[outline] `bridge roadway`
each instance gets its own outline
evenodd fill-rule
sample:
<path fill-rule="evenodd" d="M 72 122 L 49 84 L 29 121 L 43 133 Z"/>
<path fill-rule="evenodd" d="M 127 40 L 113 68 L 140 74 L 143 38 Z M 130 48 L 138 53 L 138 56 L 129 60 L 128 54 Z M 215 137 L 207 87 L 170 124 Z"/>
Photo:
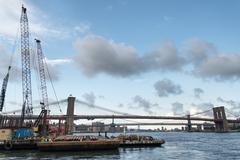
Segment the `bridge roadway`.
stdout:
<path fill-rule="evenodd" d="M 187 117 L 183 117 L 167 116 L 152 116 L 134 115 L 74 115 L 74 120 L 85 119 L 89 120 L 100 119 L 155 119 L 172 120 L 188 120 L 188 118 Z M 48 119 L 54 120 L 58 120 L 60 119 L 64 120 L 68 117 L 65 115 L 51 115 L 46 118 Z M 212 122 L 215 120 L 211 118 L 192 117 L 190 117 L 190 118 L 191 120 L 196 121 L 207 121 Z M 25 119 L 37 119 L 38 117 L 38 115 L 34 115 L 28 116 L 26 114 Z M 18 115 L 4 115 L 10 118 L 19 118 L 22 116 Z"/>
<path fill-rule="evenodd" d="M 85 119 L 89 120 L 100 119 L 147 119 L 164 120 L 188 120 L 188 118 L 186 117 L 165 116 L 152 116 L 134 115 L 74 115 L 74 120 Z M 214 120 L 213 118 L 192 117 L 190 117 L 190 120 L 193 121 L 199 121 L 210 122 L 214 122 L 218 121 L 219 120 Z M 47 117 L 47 119 L 52 120 L 66 120 L 67 116 L 68 115 L 51 115 Z M 25 118 L 26 120 L 37 119 L 38 117 L 38 115 L 34 115 L 28 116 L 26 114 Z M 19 115 L 2 115 L 4 116 L 15 119 L 19 119 L 22 117 Z M 228 122 L 231 123 L 240 123 L 240 119 L 234 120 L 236 119 L 228 119 Z"/>
<path fill-rule="evenodd" d="M 105 126 L 113 126 L 111 125 L 120 126 L 136 126 L 140 125 L 141 126 L 146 125 L 144 126 L 151 125 L 162 125 L 160 126 L 165 125 L 171 125 L 178 126 L 176 125 L 185 126 L 189 124 L 187 123 L 176 123 L 178 122 L 173 123 L 169 122 L 170 123 L 144 123 L 140 122 L 138 123 L 123 123 L 109 124 L 105 124 Z M 202 125 L 202 123 L 191 123 L 191 125 Z"/>

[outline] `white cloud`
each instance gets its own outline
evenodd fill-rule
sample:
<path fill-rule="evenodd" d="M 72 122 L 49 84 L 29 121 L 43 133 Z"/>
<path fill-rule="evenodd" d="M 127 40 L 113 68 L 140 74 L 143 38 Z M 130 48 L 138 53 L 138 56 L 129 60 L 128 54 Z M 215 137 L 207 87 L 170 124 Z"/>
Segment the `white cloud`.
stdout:
<path fill-rule="evenodd" d="M 151 109 L 154 107 L 158 107 L 158 104 L 154 103 L 156 104 L 153 104 L 149 101 L 142 97 L 138 95 L 137 94 L 134 98 L 133 96 L 133 102 L 138 105 L 138 108 L 143 108 L 145 112 L 147 112 L 149 114 L 153 114 L 153 111 Z"/>
<path fill-rule="evenodd" d="M 174 103 L 172 103 L 172 109 L 173 115 L 179 115 L 177 116 L 182 115 L 184 114 L 183 105 L 182 103 L 176 102 Z"/>
<path fill-rule="evenodd" d="M 58 37 L 65 37 L 69 34 L 66 30 L 62 29 L 55 29 L 54 24 L 51 24 L 49 18 L 38 8 L 27 1 L 19 0 L 0 0 L 0 21 L 2 22 L 0 26 L 0 37 L 2 37 L 10 39 L 14 39 L 16 36 L 17 32 L 20 32 L 20 20 L 22 3 L 27 9 L 27 13 L 29 21 L 29 29 L 31 33 L 33 36 L 37 36 Z"/>
<path fill-rule="evenodd" d="M 51 76 L 51 79 L 55 81 L 59 80 L 61 72 L 60 73 L 60 69 L 59 67 L 66 64 L 69 64 L 73 61 L 70 59 L 52 59 L 52 60 L 45 58 L 45 72 L 47 76 L 45 77 L 49 80 Z M 49 75 L 48 73 L 49 70 Z"/>
<path fill-rule="evenodd" d="M 81 23 L 73 28 L 75 29 L 74 30 L 78 33 L 83 34 L 89 32 L 91 28 L 91 25 L 88 23 Z"/>
<path fill-rule="evenodd" d="M 21 1 L 11 0 L 6 1 L 4 0 L 0 0 L 0 19 L 1 23 L 0 28 L 0 35 L 9 36 L 14 37 L 15 36 L 17 32 L 17 27 L 18 29 L 20 24 L 19 24 L 21 12 L 21 5 L 22 5 Z"/>
<path fill-rule="evenodd" d="M 194 88 L 193 92 L 194 90 L 194 94 L 195 98 L 201 99 L 200 98 L 201 96 L 204 92 L 204 90 L 200 88 Z"/>
<path fill-rule="evenodd" d="M 209 55 L 212 55 L 217 53 L 217 49 L 215 48 L 214 44 L 208 42 L 198 38 L 193 38 L 189 40 L 187 40 L 184 44 L 184 52 L 186 57 L 185 58 L 188 62 L 194 64 L 194 65 L 198 65 L 207 59 Z"/>
<path fill-rule="evenodd" d="M 76 63 L 80 70 L 82 70 L 84 74 L 90 77 L 103 73 L 117 77 L 129 77 L 135 75 L 139 75 L 144 73 L 153 71 L 170 72 L 189 72 L 197 77 L 204 78 L 209 78 L 217 80 L 236 80 L 240 78 L 240 54 L 228 54 L 230 53 L 221 54 L 213 44 L 203 40 L 196 38 L 187 41 L 184 45 L 182 50 L 177 49 L 172 42 L 166 41 L 161 44 L 160 48 L 151 51 L 142 55 L 138 53 L 137 49 L 124 43 L 117 43 L 113 41 L 97 35 L 89 35 L 77 40 L 74 45 L 77 52 L 74 62 Z"/>
<path fill-rule="evenodd" d="M 236 80 L 240 78 L 240 55 L 238 54 L 216 54 L 218 55 L 209 56 L 206 61 L 203 62 L 195 71 L 196 74 L 201 76 L 205 78 L 213 78 L 217 80 L 230 80 L 228 79 Z"/>
<path fill-rule="evenodd" d="M 45 60 L 47 64 L 54 66 L 59 65 L 72 63 L 72 59 L 51 59 L 51 60 L 46 58 Z"/>
<path fill-rule="evenodd" d="M 9 80 L 11 81 L 15 81 L 20 79 L 21 75 L 21 71 L 19 67 L 9 63 L 11 63 L 11 60 L 11 56 L 6 50 L 4 46 L 0 44 L 0 55 L 1 59 L 0 68 L 0 78 L 1 78 L 5 77 L 7 73 L 8 67 L 10 65 L 12 66 L 10 72 Z M 12 60 L 15 61 L 14 57 L 12 57 L 13 58 Z"/>
<path fill-rule="evenodd" d="M 191 109 L 191 115 L 196 114 L 198 114 L 198 116 L 207 116 L 212 117 L 213 115 L 212 108 L 215 106 L 211 103 L 204 103 L 196 104 L 192 103 L 191 106 L 190 111 Z"/>
<path fill-rule="evenodd" d="M 97 98 L 93 92 L 89 92 L 91 93 L 85 93 L 81 96 L 91 105 L 94 106 L 96 99 Z"/>
<path fill-rule="evenodd" d="M 183 93 L 183 92 L 180 85 L 176 84 L 175 84 L 170 80 L 168 79 L 165 79 L 157 81 L 154 85 L 155 90 L 156 90 L 159 97 L 168 97 L 170 95 L 178 95 Z"/>
<path fill-rule="evenodd" d="M 146 72 L 159 70 L 164 71 L 180 71 L 184 63 L 184 59 L 178 56 L 175 46 L 170 42 L 166 42 L 161 45 L 159 49 L 148 53 L 142 56 L 141 57 L 134 47 L 127 45 L 123 43 L 117 43 L 113 41 L 100 36 L 94 35 L 88 35 L 81 39 L 78 39 L 75 43 L 75 47 L 78 53 L 74 61 L 83 72 L 85 74 L 90 77 L 98 74 L 103 73 L 118 77 L 126 77 L 140 74 Z"/>

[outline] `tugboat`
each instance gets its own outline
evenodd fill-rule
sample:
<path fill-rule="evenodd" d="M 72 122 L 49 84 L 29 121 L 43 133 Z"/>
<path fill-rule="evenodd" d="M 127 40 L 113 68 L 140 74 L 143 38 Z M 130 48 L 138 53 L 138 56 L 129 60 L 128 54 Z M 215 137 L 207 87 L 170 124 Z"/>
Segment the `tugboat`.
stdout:
<path fill-rule="evenodd" d="M 122 135 L 122 134 L 117 137 L 117 138 L 120 142 L 120 147 L 156 147 L 160 146 L 166 142 L 162 139 L 156 139 L 151 136 L 147 136 L 131 135 Z"/>
<path fill-rule="evenodd" d="M 41 151 L 73 151 L 100 150 L 115 150 L 119 148 L 120 142 L 118 139 L 108 139 L 103 137 L 91 136 L 79 136 L 68 135 L 64 136 L 60 136 L 54 139 L 55 140 L 48 139 L 47 141 L 39 142 L 37 144 L 38 149 Z"/>

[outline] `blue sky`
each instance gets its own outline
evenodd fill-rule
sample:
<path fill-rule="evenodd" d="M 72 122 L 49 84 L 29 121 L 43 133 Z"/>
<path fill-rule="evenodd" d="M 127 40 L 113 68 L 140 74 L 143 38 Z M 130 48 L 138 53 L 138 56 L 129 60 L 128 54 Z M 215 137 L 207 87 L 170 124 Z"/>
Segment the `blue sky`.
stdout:
<path fill-rule="evenodd" d="M 0 27 L 0 48 L 5 50 L 2 56 L 10 54 L 18 27 L 22 3 L 28 8 L 29 22 L 31 33 L 31 47 L 34 48 L 33 38 L 37 37 L 41 39 L 44 53 L 48 60 L 55 86 L 59 99 L 63 99 L 72 94 L 82 100 L 119 111 L 145 115 L 183 115 L 189 112 L 194 113 L 220 105 L 224 105 L 235 112 L 239 111 L 240 105 L 238 99 L 240 71 L 240 50 L 239 45 L 240 39 L 239 35 L 240 21 L 240 2 L 236 0 L 229 1 L 225 0 L 214 0 L 210 1 L 204 0 L 153 0 L 149 1 L 125 0 L 73 0 L 69 1 L 65 0 L 8 1 L 0 0 L 0 19 L 3 23 Z M 21 87 L 21 82 L 19 78 L 10 82 L 7 94 L 7 103 L 14 101 L 21 102 Z M 33 78 L 34 101 L 38 99 L 36 78 Z M 54 100 L 53 92 L 48 83 L 50 100 Z M 7 65 L 0 65 L 2 78 Z M 15 61 L 16 66 L 20 65 L 20 54 Z M 88 110 L 79 108 L 79 112 L 92 113 Z M 18 106 L 11 106 L 5 110 L 10 110 Z M 20 46 L 18 41 L 17 53 Z"/>

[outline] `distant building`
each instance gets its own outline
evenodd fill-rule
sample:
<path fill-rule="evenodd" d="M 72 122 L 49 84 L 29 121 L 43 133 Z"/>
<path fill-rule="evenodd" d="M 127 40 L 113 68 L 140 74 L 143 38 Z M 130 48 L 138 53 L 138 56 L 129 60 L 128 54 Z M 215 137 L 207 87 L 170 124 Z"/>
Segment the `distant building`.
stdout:
<path fill-rule="evenodd" d="M 212 131 L 211 132 L 214 131 L 215 131 L 215 125 L 214 124 L 205 122 L 204 124 L 203 122 L 203 130 L 206 131 L 210 131 L 208 132 Z"/>
<path fill-rule="evenodd" d="M 106 125 L 102 122 L 93 122 L 91 126 L 82 124 L 78 125 L 74 125 L 76 126 L 74 127 L 76 132 L 123 132 L 125 127 L 125 131 L 127 131 L 127 127 L 125 126 L 123 127 L 119 125 L 114 124 L 108 125 Z"/>
<path fill-rule="evenodd" d="M 91 129 L 92 127 L 92 132 L 104 132 L 105 130 L 105 124 L 102 122 L 94 122 L 93 121 L 92 125 Z"/>
<path fill-rule="evenodd" d="M 240 128 L 240 124 L 238 123 L 228 123 L 228 126 L 230 130 L 239 130 Z"/>
<path fill-rule="evenodd" d="M 125 126 L 126 127 L 122 127 L 120 125 L 112 124 L 109 126 L 105 126 L 105 131 L 110 132 L 123 132 L 124 130 L 124 128 L 125 128 L 125 131 L 127 131 L 127 127 Z"/>
<path fill-rule="evenodd" d="M 75 125 L 75 131 L 80 132 L 85 132 L 89 131 L 89 126 L 82 124 L 78 125 Z"/>
<path fill-rule="evenodd" d="M 196 129 L 198 130 L 196 131 L 202 131 L 202 124 L 198 124 Z"/>

